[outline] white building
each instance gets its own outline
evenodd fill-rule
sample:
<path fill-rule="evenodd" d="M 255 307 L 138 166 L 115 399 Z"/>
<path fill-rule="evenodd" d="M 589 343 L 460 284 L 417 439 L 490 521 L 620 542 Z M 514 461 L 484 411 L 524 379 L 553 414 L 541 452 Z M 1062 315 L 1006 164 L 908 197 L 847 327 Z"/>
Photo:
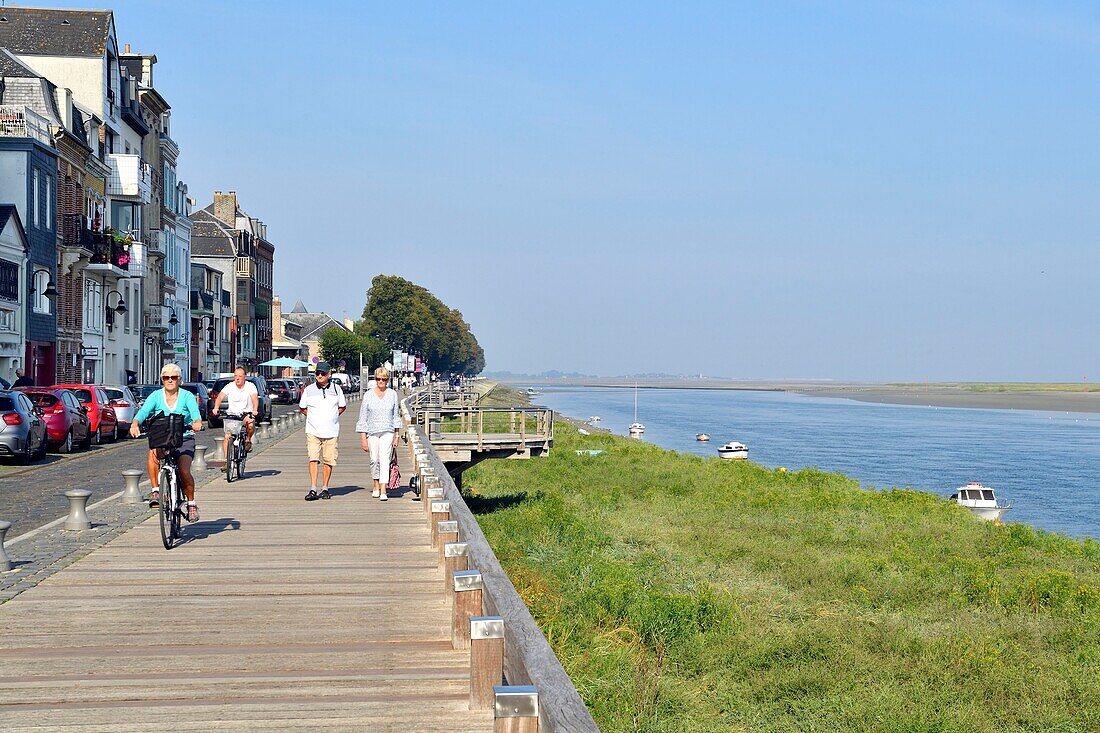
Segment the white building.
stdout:
<path fill-rule="evenodd" d="M 16 207 L 11 204 L 1 204 L 0 209 L 0 375 L 13 382 L 15 378 L 14 370 L 22 365 L 25 337 L 25 287 L 20 286 L 27 281 L 27 238 Z"/>

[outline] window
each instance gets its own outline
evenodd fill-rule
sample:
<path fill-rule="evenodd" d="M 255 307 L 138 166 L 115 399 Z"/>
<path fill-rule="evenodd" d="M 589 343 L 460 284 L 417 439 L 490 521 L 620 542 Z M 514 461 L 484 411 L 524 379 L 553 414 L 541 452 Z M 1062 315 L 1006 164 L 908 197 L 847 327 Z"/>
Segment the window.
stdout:
<path fill-rule="evenodd" d="M 131 299 L 129 283 L 124 284 L 122 294 L 123 300 L 127 305 L 127 313 L 124 314 L 123 321 L 124 330 L 128 333 L 130 330 L 130 316 L 133 310 Z"/>
<path fill-rule="evenodd" d="M 0 298 L 7 300 L 18 302 L 19 298 L 19 268 L 17 264 L 2 260 L 0 260 Z"/>
<path fill-rule="evenodd" d="M 39 271 L 34 274 L 34 291 L 32 303 L 32 309 L 35 313 L 44 314 L 50 314 L 52 311 L 52 304 L 49 298 L 44 295 L 48 287 L 50 279 L 50 274 L 46 271 Z"/>
<path fill-rule="evenodd" d="M 14 333 L 16 330 L 16 314 L 15 310 L 11 310 L 4 308 L 0 308 L 0 332 Z"/>
<path fill-rule="evenodd" d="M 31 224 L 36 227 L 39 226 L 40 185 L 39 176 L 39 171 L 34 169 L 32 175 L 32 201 Z"/>
<path fill-rule="evenodd" d="M 46 229 L 53 229 L 52 195 L 53 179 L 51 175 L 46 175 L 45 182 L 45 220 L 44 225 Z"/>

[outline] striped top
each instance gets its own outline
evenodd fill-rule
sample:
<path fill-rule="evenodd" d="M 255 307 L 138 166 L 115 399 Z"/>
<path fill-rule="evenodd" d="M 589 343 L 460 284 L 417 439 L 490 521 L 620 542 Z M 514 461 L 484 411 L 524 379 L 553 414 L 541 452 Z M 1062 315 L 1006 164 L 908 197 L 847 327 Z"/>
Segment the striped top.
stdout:
<path fill-rule="evenodd" d="M 399 430 L 403 425 L 399 414 L 397 392 L 393 389 L 387 389 L 380 399 L 372 387 L 364 393 L 356 426 L 356 431 L 360 433 L 375 434 Z"/>

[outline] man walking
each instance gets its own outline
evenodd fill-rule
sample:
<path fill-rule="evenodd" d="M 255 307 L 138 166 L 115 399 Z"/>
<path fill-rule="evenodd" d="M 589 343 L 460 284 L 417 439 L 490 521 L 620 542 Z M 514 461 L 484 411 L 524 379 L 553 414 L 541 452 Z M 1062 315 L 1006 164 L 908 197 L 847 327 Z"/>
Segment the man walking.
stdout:
<path fill-rule="evenodd" d="M 34 381 L 31 377 L 26 376 L 23 369 L 17 369 L 16 372 L 17 380 L 12 384 L 13 388 L 30 386 L 34 386 Z"/>
<path fill-rule="evenodd" d="M 332 471 L 338 456 L 339 417 L 345 411 L 347 403 L 340 386 L 331 382 L 331 366 L 323 361 L 317 364 L 315 371 L 315 382 L 304 388 L 299 404 L 300 411 L 306 416 L 306 436 L 311 486 L 304 500 L 330 499 L 329 487 Z M 318 494 L 317 480 L 319 465 L 322 471 L 322 487 Z"/>

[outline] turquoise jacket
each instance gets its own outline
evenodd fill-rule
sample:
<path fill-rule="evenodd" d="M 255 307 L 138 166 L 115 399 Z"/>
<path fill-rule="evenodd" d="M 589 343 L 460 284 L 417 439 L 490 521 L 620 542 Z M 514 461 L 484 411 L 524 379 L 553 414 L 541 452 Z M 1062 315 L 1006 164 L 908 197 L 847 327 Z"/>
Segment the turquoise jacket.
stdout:
<path fill-rule="evenodd" d="M 134 419 L 140 424 L 144 423 L 155 410 L 164 415 L 173 414 L 181 414 L 185 416 L 186 425 L 184 436 L 193 436 L 191 426 L 194 421 L 202 419 L 197 400 L 194 394 L 181 388 L 179 391 L 175 409 L 168 409 L 164 399 L 164 392 L 163 388 L 152 393 L 145 401 Z"/>

